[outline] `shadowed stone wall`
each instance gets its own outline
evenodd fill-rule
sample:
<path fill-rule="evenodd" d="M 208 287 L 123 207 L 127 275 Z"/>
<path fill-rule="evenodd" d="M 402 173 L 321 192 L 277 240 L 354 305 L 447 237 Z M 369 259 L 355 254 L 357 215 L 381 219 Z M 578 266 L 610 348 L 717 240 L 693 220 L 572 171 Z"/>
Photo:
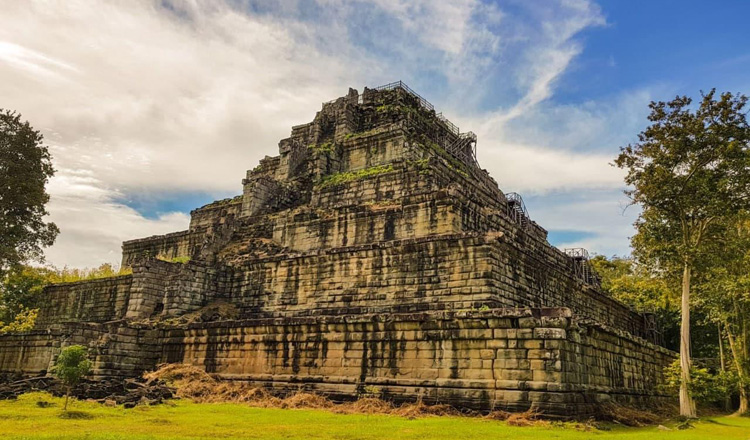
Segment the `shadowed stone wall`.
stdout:
<path fill-rule="evenodd" d="M 124 315 L 130 301 L 132 278 L 131 274 L 118 277 L 51 285 L 45 288 L 38 304 L 39 314 L 36 323 L 36 327 L 43 327 L 54 323 L 70 321 L 104 322 L 121 319 Z"/>

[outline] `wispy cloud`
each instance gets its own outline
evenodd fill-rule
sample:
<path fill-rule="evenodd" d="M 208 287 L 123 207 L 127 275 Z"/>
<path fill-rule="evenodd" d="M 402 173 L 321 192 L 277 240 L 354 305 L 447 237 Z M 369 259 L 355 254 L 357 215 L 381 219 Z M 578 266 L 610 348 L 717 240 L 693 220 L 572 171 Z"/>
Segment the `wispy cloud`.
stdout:
<path fill-rule="evenodd" d="M 601 115 L 596 104 L 563 108 L 549 103 L 558 81 L 584 47 L 576 37 L 582 30 L 606 24 L 600 10 L 592 2 L 568 0 L 490 4 L 474 0 L 447 1 L 357 0 L 280 1 L 102 2 L 93 7 L 87 2 L 73 0 L 65 2 L 9 2 L 0 16 L 0 105 L 18 110 L 46 135 L 59 173 L 50 186 L 52 218 L 64 231 L 48 256 L 56 264 L 92 265 L 119 259 L 119 240 L 185 228 L 188 216 L 179 212 L 149 219 L 119 202 L 136 193 L 240 192 L 240 177 L 263 156 L 276 154 L 278 139 L 288 136 L 290 126 L 311 120 L 322 102 L 344 94 L 348 86 L 376 85 L 402 78 L 437 104 L 453 119 L 480 135 L 480 159 L 505 188 L 539 193 L 595 187 L 612 189 L 622 177 L 608 165 L 609 153 L 580 151 L 572 146 L 582 139 L 589 143 L 609 130 L 618 114 L 615 104 Z"/>

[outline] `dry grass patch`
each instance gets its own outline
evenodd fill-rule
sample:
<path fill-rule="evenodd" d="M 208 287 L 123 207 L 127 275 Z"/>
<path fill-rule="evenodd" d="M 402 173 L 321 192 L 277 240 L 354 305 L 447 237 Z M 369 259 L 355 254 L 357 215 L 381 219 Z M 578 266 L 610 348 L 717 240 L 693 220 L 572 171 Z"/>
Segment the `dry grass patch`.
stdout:
<path fill-rule="evenodd" d="M 604 403 L 599 409 L 598 419 L 609 421 L 627 426 L 636 427 L 640 427 L 654 425 L 664 420 L 665 418 L 654 412 L 638 409 L 613 403 Z"/>
<path fill-rule="evenodd" d="M 266 389 L 239 382 L 217 380 L 200 368 L 182 364 L 165 364 L 155 371 L 143 376 L 148 379 L 159 379 L 176 388 L 176 395 L 200 403 L 243 403 L 254 407 L 292 409 L 325 409 L 335 413 L 346 414 L 393 415 L 410 419 L 432 416 L 462 416 L 469 415 L 478 416 L 478 413 L 463 413 L 451 405 L 443 404 L 427 405 L 421 399 L 413 403 L 405 403 L 399 406 L 375 397 L 364 397 L 355 401 L 336 404 L 327 398 L 318 394 L 300 391 L 285 397 L 274 396 Z M 641 410 L 612 403 L 601 405 L 597 418 L 627 426 L 640 427 L 658 424 L 665 418 L 654 412 Z M 514 413 L 499 410 L 493 411 L 483 417 L 487 419 L 505 421 L 508 425 L 521 427 L 530 426 L 544 427 L 550 426 L 550 422 L 543 419 L 543 414 L 534 407 L 524 412 Z"/>

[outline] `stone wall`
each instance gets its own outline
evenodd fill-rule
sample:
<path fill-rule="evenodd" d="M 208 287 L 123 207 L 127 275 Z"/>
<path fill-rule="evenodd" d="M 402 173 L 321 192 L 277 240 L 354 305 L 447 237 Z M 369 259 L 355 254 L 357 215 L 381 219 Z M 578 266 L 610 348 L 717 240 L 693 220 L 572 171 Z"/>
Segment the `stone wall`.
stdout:
<path fill-rule="evenodd" d="M 58 322 L 104 322 L 121 319 L 124 315 L 129 305 L 132 280 L 131 274 L 118 277 L 61 284 L 50 285 L 45 288 L 38 305 L 40 311 L 35 325 L 40 328 Z"/>
<path fill-rule="evenodd" d="M 192 253 L 190 245 L 190 231 L 188 230 L 168 234 L 153 236 L 141 239 L 126 241 L 122 243 L 122 267 L 130 267 L 139 260 L 143 258 L 156 257 L 168 260 L 180 257 L 190 257 Z"/>
<path fill-rule="evenodd" d="M 61 349 L 71 345 L 82 345 L 88 348 L 90 358 L 93 364 L 92 378 L 115 377 L 133 377 L 153 369 L 161 355 L 161 347 L 158 343 L 159 331 L 145 326 L 125 325 L 121 322 L 113 322 L 105 324 L 85 323 L 71 323 L 54 325 L 46 329 L 16 334 L 8 334 L 0 338 L 0 377 L 5 376 L 28 377 L 41 375 L 50 372 Z"/>
<path fill-rule="evenodd" d="M 306 253 L 252 257 L 232 263 L 226 283 L 229 300 L 241 308 L 244 316 L 260 315 L 297 316 L 327 314 L 334 315 L 385 312 L 405 312 L 447 309 L 468 309 L 491 303 L 493 292 L 490 267 L 490 248 L 484 245 L 484 238 L 469 234 L 435 236 L 313 251 Z"/>
<path fill-rule="evenodd" d="M 288 212 L 282 221 L 277 221 L 274 228 L 273 238 L 276 243 L 291 250 L 303 252 L 349 246 L 356 246 L 393 240 L 417 238 L 431 235 L 460 233 L 460 215 L 451 200 L 433 199 L 418 203 L 403 205 L 399 203 L 386 201 L 325 211 L 307 211 L 303 210 Z"/>
<path fill-rule="evenodd" d="M 662 381 L 662 369 L 674 359 L 674 353 L 621 331 L 598 325 L 583 325 L 575 321 L 568 309 L 496 309 L 488 311 L 448 312 L 260 319 L 194 324 L 187 328 L 157 329 L 137 325 L 76 323 L 0 338 L 0 375 L 14 374 L 30 376 L 47 372 L 62 346 L 79 343 L 88 346 L 93 357 L 96 376 L 131 376 L 153 368 L 161 362 L 182 362 L 198 366 L 224 379 L 245 381 L 275 389 L 291 391 L 301 389 L 322 393 L 338 399 L 350 399 L 369 392 L 397 401 L 418 399 L 480 409 L 525 410 L 532 406 L 550 416 L 590 416 L 601 402 L 610 400 L 638 404 L 661 398 L 656 385 Z"/>
<path fill-rule="evenodd" d="M 163 361 L 188 363 L 202 367 L 224 379 L 248 381 L 271 388 L 311 390 L 338 398 L 350 398 L 370 391 L 395 400 L 413 400 L 419 397 L 429 402 L 448 403 L 482 409 L 526 410 L 531 406 L 551 416 L 591 415 L 600 402 L 612 399 L 641 404 L 653 398 L 661 398 L 653 385 L 661 380 L 661 371 L 675 356 L 669 351 L 625 334 L 599 327 L 579 327 L 565 309 L 500 309 L 484 312 L 441 313 L 347 317 L 295 318 L 226 322 L 165 331 Z"/>
<path fill-rule="evenodd" d="M 138 319 L 160 317 L 171 317 L 194 311 L 205 305 L 208 299 L 216 299 L 216 270 L 208 267 L 204 262 L 192 261 L 185 263 L 172 263 L 154 259 L 144 260 L 133 267 L 133 280 L 130 300 L 125 317 L 131 319 Z"/>

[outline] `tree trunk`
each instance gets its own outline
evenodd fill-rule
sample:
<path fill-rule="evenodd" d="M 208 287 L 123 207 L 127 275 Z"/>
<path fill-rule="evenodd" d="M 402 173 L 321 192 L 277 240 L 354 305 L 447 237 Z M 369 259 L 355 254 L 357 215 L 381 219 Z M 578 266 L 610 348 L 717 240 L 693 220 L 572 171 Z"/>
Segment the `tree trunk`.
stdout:
<path fill-rule="evenodd" d="M 744 416 L 750 416 L 750 396 L 748 395 L 747 386 L 743 386 L 741 383 L 739 390 L 739 398 L 740 402 L 738 412 L 737 410 L 737 415 Z"/>
<path fill-rule="evenodd" d="M 681 317 L 680 355 L 681 375 L 681 379 L 679 395 L 680 405 L 680 415 L 684 417 L 695 418 L 697 415 L 695 403 L 691 396 L 689 391 L 691 359 L 690 340 L 690 310 L 689 306 L 690 294 L 691 269 L 688 262 L 685 262 L 684 266 L 682 284 Z"/>
<path fill-rule="evenodd" d="M 69 386 L 67 387 L 66 388 L 66 393 L 64 407 L 64 411 L 67 411 L 67 409 L 70 393 L 70 386 Z"/>
<path fill-rule="evenodd" d="M 745 347 L 738 347 L 738 344 L 743 343 L 743 341 L 737 341 L 733 335 L 730 327 L 728 324 L 726 328 L 730 349 L 732 352 L 736 368 L 737 368 L 739 383 L 739 408 L 736 414 L 741 415 L 746 415 L 750 414 L 750 397 L 748 394 L 748 382 L 750 381 L 746 369 L 746 365 L 748 361 L 745 357 Z M 744 332 L 744 329 L 740 330 Z"/>
<path fill-rule="evenodd" d="M 717 322 L 717 329 L 718 339 L 720 358 L 720 362 L 721 372 L 724 373 L 726 372 L 726 363 L 725 352 L 723 343 L 722 330 L 722 326 L 721 322 Z M 731 396 L 729 393 L 724 400 L 724 410 L 730 413 L 731 409 Z"/>

